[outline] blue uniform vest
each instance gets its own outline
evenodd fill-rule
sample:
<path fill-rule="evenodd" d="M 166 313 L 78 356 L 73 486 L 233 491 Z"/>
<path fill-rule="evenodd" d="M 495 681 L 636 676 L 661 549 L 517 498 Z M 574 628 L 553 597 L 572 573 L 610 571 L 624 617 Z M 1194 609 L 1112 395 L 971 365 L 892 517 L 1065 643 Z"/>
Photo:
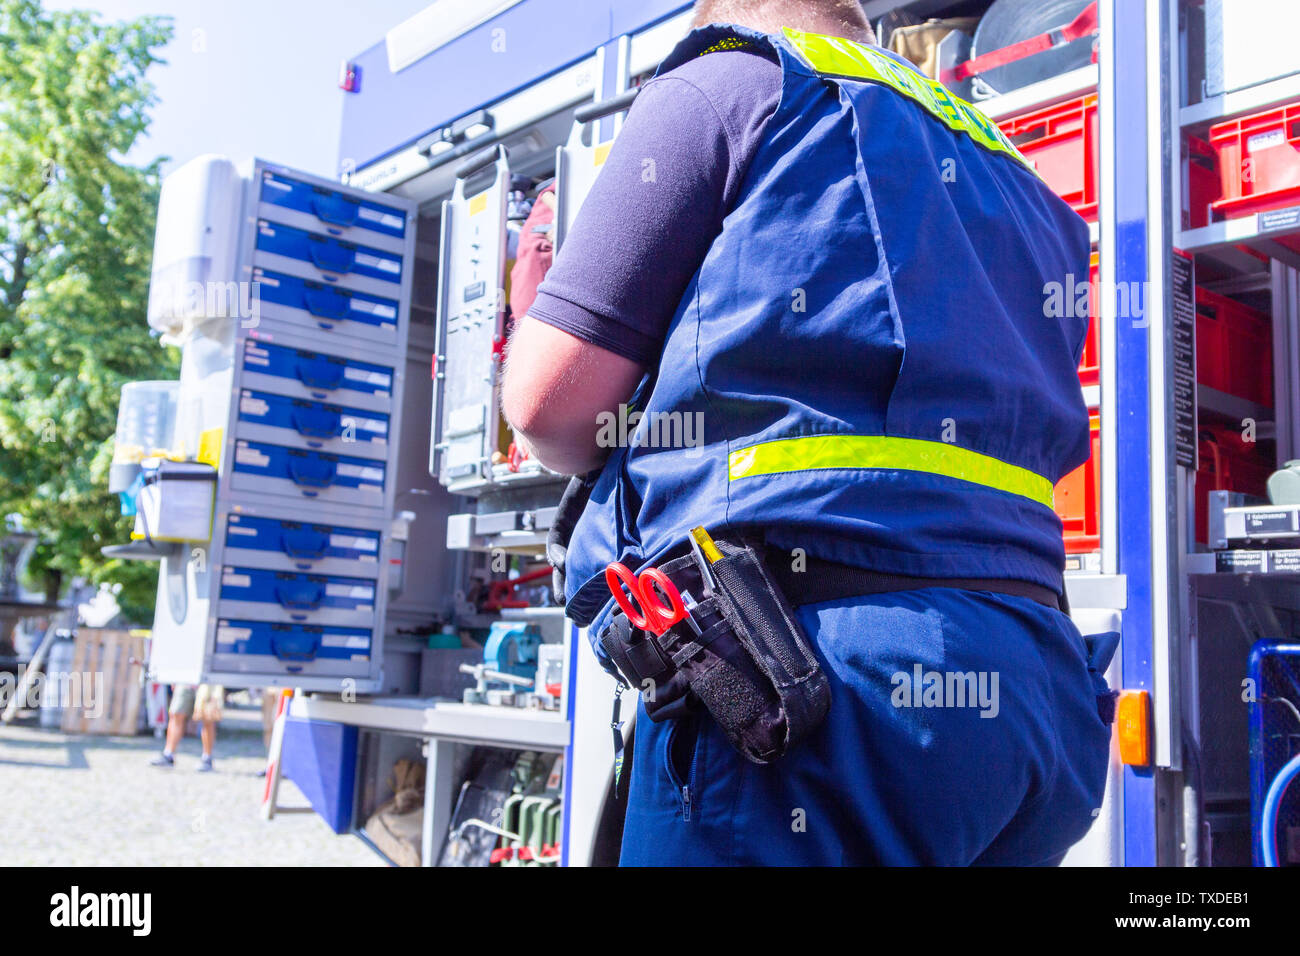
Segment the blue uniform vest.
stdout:
<path fill-rule="evenodd" d="M 734 27 L 709 27 L 689 34 L 662 65 L 660 73 L 697 55 L 747 45 L 770 52 L 784 71 L 780 101 L 722 227 L 683 297 L 668 331 L 660 363 L 630 403 L 642 417 L 625 445 L 615 448 L 598 476 L 567 551 L 569 614 L 578 623 L 599 620 L 611 604 L 602 569 L 616 558 L 634 569 L 679 546 L 696 524 L 720 533 L 760 529 L 773 546 L 896 575 L 1020 579 L 1060 590 L 1064 557 L 1061 523 L 1052 506 L 1052 486 L 1089 457 L 1089 420 L 1076 372 L 1088 319 L 1048 305 L 1088 275 L 1089 239 L 1086 224 L 1038 178 L 995 124 L 902 61 L 873 47 L 789 30 L 778 37 Z"/>

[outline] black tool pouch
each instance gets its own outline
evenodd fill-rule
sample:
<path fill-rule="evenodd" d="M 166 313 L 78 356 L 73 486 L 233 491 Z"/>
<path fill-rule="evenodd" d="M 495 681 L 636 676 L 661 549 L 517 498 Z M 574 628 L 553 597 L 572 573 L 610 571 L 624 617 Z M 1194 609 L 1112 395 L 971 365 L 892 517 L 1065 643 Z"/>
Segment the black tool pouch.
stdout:
<path fill-rule="evenodd" d="M 724 558 L 709 566 L 718 588 L 710 588 L 692 554 L 659 565 L 693 606 L 691 615 L 702 632 L 698 636 L 686 621 L 679 622 L 660 637 L 632 627 L 620 613 L 600 636 L 601 644 L 632 687 L 641 689 L 647 713 L 655 721 L 676 717 L 702 705 L 717 722 L 737 751 L 756 764 L 767 764 L 782 756 L 820 724 L 830 705 L 829 683 L 787 599 L 775 584 L 762 559 L 761 545 L 721 540 L 716 543 Z"/>

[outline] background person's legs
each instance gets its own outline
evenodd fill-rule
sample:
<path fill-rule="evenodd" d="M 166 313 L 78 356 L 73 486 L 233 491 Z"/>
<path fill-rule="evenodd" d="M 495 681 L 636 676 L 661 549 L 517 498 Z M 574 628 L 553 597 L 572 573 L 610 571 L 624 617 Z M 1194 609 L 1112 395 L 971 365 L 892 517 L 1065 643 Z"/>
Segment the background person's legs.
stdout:
<path fill-rule="evenodd" d="M 175 752 L 184 737 L 187 722 L 194 710 L 197 690 L 191 685 L 175 685 L 172 690 L 172 698 L 169 708 L 169 715 L 163 753 L 150 762 L 155 766 L 166 767 L 173 766 Z"/>
<path fill-rule="evenodd" d="M 196 695 L 194 711 L 195 719 L 201 721 L 200 733 L 202 745 L 202 755 L 199 770 L 208 771 L 212 769 L 212 759 L 216 736 L 217 725 L 222 717 L 222 707 L 224 696 L 224 688 L 219 685 L 199 685 Z"/>

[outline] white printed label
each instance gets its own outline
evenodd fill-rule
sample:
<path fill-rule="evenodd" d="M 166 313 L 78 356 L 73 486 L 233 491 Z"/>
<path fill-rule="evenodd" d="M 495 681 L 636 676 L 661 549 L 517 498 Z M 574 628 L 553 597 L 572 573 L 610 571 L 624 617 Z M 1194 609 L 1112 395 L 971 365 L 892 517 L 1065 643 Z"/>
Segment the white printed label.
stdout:
<path fill-rule="evenodd" d="M 249 396 L 243 396 L 240 401 L 240 413 L 258 417 L 264 416 L 269 410 L 269 406 L 266 401 Z"/>
<path fill-rule="evenodd" d="M 355 258 L 356 265 L 357 264 L 395 274 L 399 273 L 401 267 L 399 261 L 380 257 L 363 253 L 358 253 Z"/>
<path fill-rule="evenodd" d="M 373 302 L 353 297 L 351 304 L 352 310 L 370 314 L 380 318 L 395 319 L 397 310 L 392 306 L 382 303 Z"/>
<path fill-rule="evenodd" d="M 387 388 L 391 383 L 391 378 L 389 374 L 352 367 L 346 367 L 343 374 L 345 378 Z"/>
<path fill-rule="evenodd" d="M 378 539 L 337 534 L 331 534 L 329 538 L 330 546 L 335 548 L 375 552 L 378 548 Z"/>
<path fill-rule="evenodd" d="M 217 642 L 221 644 L 232 644 L 237 642 L 246 640 L 250 637 L 252 632 L 250 628 L 246 628 L 227 626 L 219 626 L 217 630 Z"/>
<path fill-rule="evenodd" d="M 321 644 L 325 647 L 340 647 L 351 650 L 359 650 L 368 649 L 370 645 L 370 640 L 364 636 L 328 634 L 322 637 Z"/>
<path fill-rule="evenodd" d="M 222 574 L 222 585 L 237 588 L 246 588 L 250 586 L 251 582 L 250 576 L 227 571 Z"/>
<path fill-rule="evenodd" d="M 252 447 L 240 445 L 236 450 L 235 457 L 237 463 L 259 468 L 266 468 L 269 464 L 269 457 Z"/>
<path fill-rule="evenodd" d="M 358 218 L 377 223 L 386 227 L 395 228 L 401 228 L 404 224 L 403 217 L 368 207 L 362 205 L 358 212 Z"/>
<path fill-rule="evenodd" d="M 379 468 L 355 465 L 339 464 L 337 468 L 337 473 L 342 476 L 358 478 L 363 481 L 379 482 L 383 481 L 383 470 Z"/>
<path fill-rule="evenodd" d="M 1270 132 L 1258 134 L 1248 138 L 1247 143 L 1249 153 L 1288 144 L 1285 130 L 1279 129 Z"/>
<path fill-rule="evenodd" d="M 244 355 L 245 365 L 250 365 L 269 366 L 269 358 L 259 354 L 254 350 L 246 350 Z"/>
<path fill-rule="evenodd" d="M 231 524 L 228 528 L 228 534 L 232 535 L 257 536 L 258 533 L 256 529 Z"/>
<path fill-rule="evenodd" d="M 364 600 L 374 600 L 374 587 L 362 585 L 327 584 L 325 590 L 327 596 Z"/>

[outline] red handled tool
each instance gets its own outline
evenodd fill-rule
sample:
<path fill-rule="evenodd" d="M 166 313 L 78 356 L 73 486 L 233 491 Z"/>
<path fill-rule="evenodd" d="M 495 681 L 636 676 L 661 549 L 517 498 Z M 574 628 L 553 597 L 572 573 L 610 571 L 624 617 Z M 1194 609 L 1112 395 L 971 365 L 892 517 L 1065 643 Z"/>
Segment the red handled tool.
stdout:
<path fill-rule="evenodd" d="M 613 562 L 606 566 L 605 578 L 614 598 L 633 626 L 661 636 L 679 621 L 686 620 L 698 636 L 701 631 L 689 613 L 679 590 L 663 572 L 656 568 L 649 568 L 637 576 L 622 563 Z M 667 599 L 666 604 L 660 595 Z"/>

